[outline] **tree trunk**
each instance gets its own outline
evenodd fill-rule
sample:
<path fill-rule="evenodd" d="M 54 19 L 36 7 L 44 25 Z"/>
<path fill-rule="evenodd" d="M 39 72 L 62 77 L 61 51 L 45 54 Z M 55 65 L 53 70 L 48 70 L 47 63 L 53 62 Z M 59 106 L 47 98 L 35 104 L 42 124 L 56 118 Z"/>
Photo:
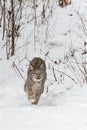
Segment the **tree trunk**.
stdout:
<path fill-rule="evenodd" d="M 59 6 L 64 7 L 70 4 L 71 4 L 71 0 L 59 0 Z"/>
<path fill-rule="evenodd" d="M 15 55 L 14 54 L 15 45 L 14 47 L 14 45 L 15 41 L 14 43 L 15 39 L 14 35 L 15 33 L 15 29 L 13 28 L 15 28 L 14 15 L 14 4 L 13 0 L 11 0 L 11 4 L 12 16 L 12 37 L 11 35 L 12 39 L 12 43 L 11 52 L 11 56 Z"/>
<path fill-rule="evenodd" d="M 5 0 L 3 0 L 3 33 L 2 40 L 4 40 L 5 28 Z"/>

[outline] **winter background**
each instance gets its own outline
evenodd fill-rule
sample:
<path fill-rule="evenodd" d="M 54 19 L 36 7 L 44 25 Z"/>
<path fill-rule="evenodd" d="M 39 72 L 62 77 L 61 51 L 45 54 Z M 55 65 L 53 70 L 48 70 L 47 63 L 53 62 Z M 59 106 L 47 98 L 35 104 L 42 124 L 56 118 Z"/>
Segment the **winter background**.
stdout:
<path fill-rule="evenodd" d="M 71 4 L 63 8 L 59 7 L 59 6 L 56 0 L 50 0 L 49 8 L 46 8 L 45 19 L 41 18 L 40 15 L 42 8 L 42 1 L 39 0 L 37 1 L 38 5 L 36 14 L 37 16 L 37 21 L 32 20 L 33 11 L 31 2 L 27 1 L 23 3 L 22 16 L 23 16 L 20 21 L 20 35 L 16 40 L 15 49 L 15 55 L 11 57 L 7 61 L 6 53 L 5 40 L 2 40 L 2 26 L 0 29 L 0 129 L 3 130 L 34 130 L 49 130 L 47 129 L 54 130 L 87 130 L 87 0 L 72 0 Z M 41 97 L 38 105 L 31 105 L 24 91 L 24 84 L 27 77 L 27 70 L 29 66 L 29 62 L 35 57 L 40 57 L 44 59 L 46 63 L 47 71 L 47 80 L 46 80 L 44 92 Z M 9 7 L 9 0 L 8 1 L 8 9 Z M 36 25 L 33 23 L 36 22 Z"/>

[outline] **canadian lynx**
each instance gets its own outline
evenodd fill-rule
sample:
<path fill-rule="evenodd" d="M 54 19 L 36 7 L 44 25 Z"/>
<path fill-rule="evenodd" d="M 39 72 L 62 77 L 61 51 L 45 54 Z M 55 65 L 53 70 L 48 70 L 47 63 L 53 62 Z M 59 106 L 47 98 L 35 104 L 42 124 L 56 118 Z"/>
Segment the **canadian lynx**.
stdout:
<path fill-rule="evenodd" d="M 47 76 L 46 72 L 46 68 L 45 61 L 42 59 L 38 57 L 37 57 L 33 59 L 30 63 L 27 75 L 27 79 L 25 83 L 24 90 L 25 91 L 27 95 L 29 100 L 30 100 L 31 104 L 38 104 L 40 97 L 44 90 L 44 84 Z"/>

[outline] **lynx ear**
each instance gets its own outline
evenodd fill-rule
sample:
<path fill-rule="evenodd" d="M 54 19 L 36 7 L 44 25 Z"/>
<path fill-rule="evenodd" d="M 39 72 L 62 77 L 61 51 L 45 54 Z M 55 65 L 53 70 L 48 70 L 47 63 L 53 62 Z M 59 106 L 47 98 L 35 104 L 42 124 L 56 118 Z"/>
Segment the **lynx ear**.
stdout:
<path fill-rule="evenodd" d="M 44 64 L 41 64 L 40 67 L 42 69 L 44 69 Z"/>
<path fill-rule="evenodd" d="M 30 63 L 29 70 L 32 71 L 33 69 L 33 67 Z"/>

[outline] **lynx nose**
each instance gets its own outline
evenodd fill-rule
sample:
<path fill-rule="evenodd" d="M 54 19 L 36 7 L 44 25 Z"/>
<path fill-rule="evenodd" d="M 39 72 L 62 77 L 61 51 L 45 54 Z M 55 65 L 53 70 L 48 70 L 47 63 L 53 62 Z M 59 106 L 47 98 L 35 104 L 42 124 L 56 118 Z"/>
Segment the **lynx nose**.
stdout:
<path fill-rule="evenodd" d="M 40 79 L 42 77 L 38 76 L 37 75 L 36 79 Z"/>

